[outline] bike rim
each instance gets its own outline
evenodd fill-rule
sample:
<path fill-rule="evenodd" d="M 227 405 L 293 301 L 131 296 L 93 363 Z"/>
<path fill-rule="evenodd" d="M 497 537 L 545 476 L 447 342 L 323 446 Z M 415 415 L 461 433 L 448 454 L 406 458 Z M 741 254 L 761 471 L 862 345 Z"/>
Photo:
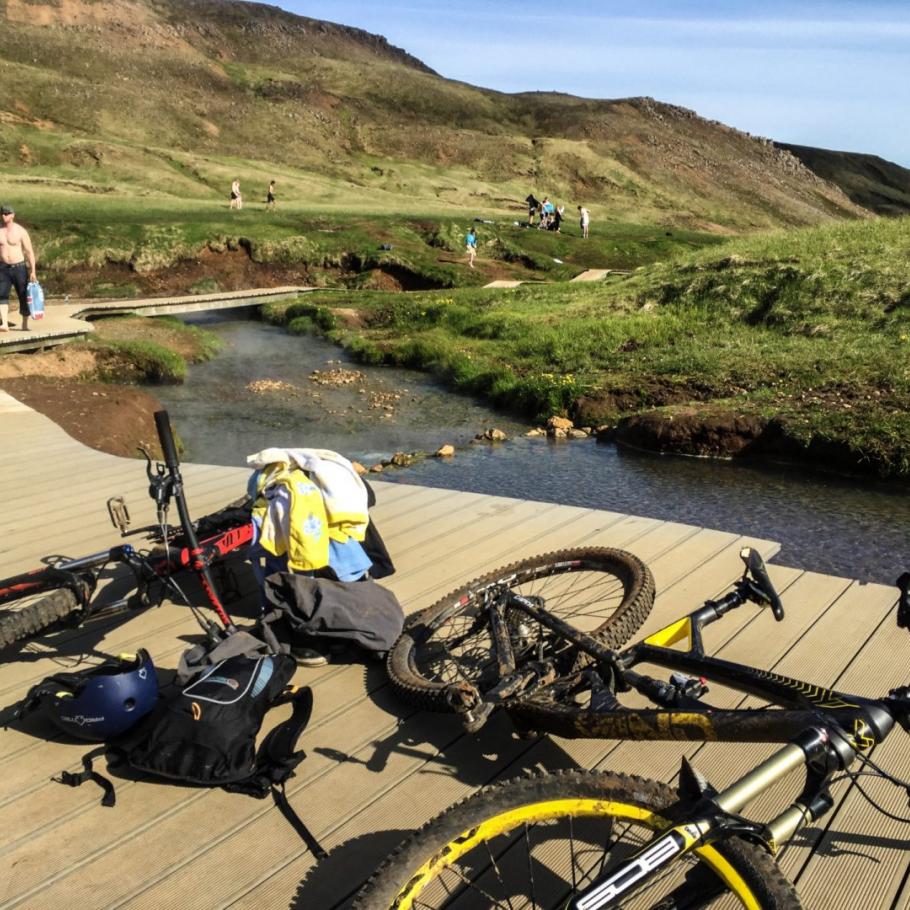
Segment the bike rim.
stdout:
<path fill-rule="evenodd" d="M 582 631 L 593 634 L 610 619 L 623 602 L 627 591 L 623 580 L 594 562 L 575 559 L 520 570 L 465 594 L 428 627 L 424 645 L 414 656 L 416 672 L 423 678 L 445 685 L 466 680 L 482 682 L 484 672 L 494 672 L 496 667 L 493 644 L 484 610 L 484 598 L 501 585 L 522 595 Z M 517 656 L 536 651 L 551 657 L 555 650 L 569 650 L 566 643 L 551 644 L 551 634 L 518 610 L 506 612 Z"/>
<path fill-rule="evenodd" d="M 572 894 L 591 883 L 606 867 L 606 856 L 635 825 L 643 834 L 624 846 L 623 859 L 639 850 L 654 832 L 670 826 L 669 820 L 641 806 L 612 800 L 585 798 L 573 798 L 538 802 L 506 810 L 458 834 L 413 873 L 390 905 L 396 910 L 423 910 L 447 906 L 462 908 L 484 907 L 508 910 L 530 907 L 562 907 Z M 693 851 L 746 910 L 761 910 L 761 904 L 740 874 L 714 846 L 703 846 Z M 520 888 L 536 892 L 534 866 L 539 864 L 538 878 L 547 878 L 542 885 L 552 896 L 555 876 L 561 879 L 564 891 L 551 902 L 539 903 L 537 894 L 509 894 L 502 873 L 506 860 L 513 868 L 521 864 Z M 576 844 L 572 821 L 587 819 L 607 823 L 607 842 L 601 845 L 601 860 L 580 841 Z M 552 822 L 567 822 L 570 842 L 567 868 L 542 837 L 535 839 L 531 832 L 547 833 L 544 829 Z M 652 907 L 654 895 L 642 894 L 622 907 Z M 676 880 L 662 883 L 670 890 L 684 880 L 678 868 Z M 623 829 L 611 845 L 614 825 Z M 692 856 L 687 863 L 674 864 L 691 870 Z M 467 865 L 465 859 L 476 852 L 477 856 Z M 470 873 L 476 869 L 478 874 L 472 883 Z M 501 887 L 501 896 L 494 891 Z"/>

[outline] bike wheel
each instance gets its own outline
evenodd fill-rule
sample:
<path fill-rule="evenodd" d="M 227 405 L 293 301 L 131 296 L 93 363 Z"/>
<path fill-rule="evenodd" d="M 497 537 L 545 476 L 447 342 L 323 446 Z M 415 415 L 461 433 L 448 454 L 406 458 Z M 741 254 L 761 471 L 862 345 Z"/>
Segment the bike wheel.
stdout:
<path fill-rule="evenodd" d="M 601 548 L 576 548 L 540 555 L 513 563 L 469 582 L 411 619 L 388 655 L 387 667 L 393 689 L 406 700 L 432 710 L 451 710 L 446 700 L 446 688 L 454 682 L 468 682 L 484 692 L 500 679 L 484 600 L 488 591 L 502 585 L 522 595 L 610 647 L 618 647 L 632 636 L 648 615 L 654 600 L 654 579 L 644 562 L 624 550 Z M 516 661 L 560 654 L 573 665 L 576 652 L 561 639 L 517 610 L 507 615 Z"/>
<path fill-rule="evenodd" d="M 74 591 L 67 589 L 57 589 L 15 609 L 4 607 L 0 610 L 0 649 L 35 635 L 70 615 L 82 607 Z"/>
<path fill-rule="evenodd" d="M 569 899 L 641 849 L 659 831 L 672 824 L 660 814 L 676 801 L 675 791 L 661 783 L 623 775 L 589 771 L 565 771 L 512 780 L 488 788 L 446 810 L 399 846 L 355 897 L 352 910 L 406 910 L 496 908 L 565 908 Z M 764 849 L 736 837 L 697 849 L 669 866 L 618 906 L 625 908 L 705 908 L 735 896 L 740 906 L 754 910 L 799 910 L 801 905 L 794 888 Z"/>

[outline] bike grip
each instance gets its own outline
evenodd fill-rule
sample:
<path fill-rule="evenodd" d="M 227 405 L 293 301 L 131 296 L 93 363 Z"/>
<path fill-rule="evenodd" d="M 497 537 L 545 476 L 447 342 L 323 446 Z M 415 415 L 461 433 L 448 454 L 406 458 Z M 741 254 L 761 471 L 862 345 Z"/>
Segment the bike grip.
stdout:
<path fill-rule="evenodd" d="M 749 573 L 767 598 L 773 614 L 777 621 L 782 621 L 784 617 L 784 609 L 781 601 L 769 577 L 764 563 L 758 551 L 754 548 L 746 547 L 741 551 L 741 555 L 746 563 Z"/>
<path fill-rule="evenodd" d="M 154 419 L 165 462 L 168 468 L 175 469 L 179 466 L 175 443 L 169 419 L 168 412 L 164 410 L 154 412 Z"/>
<path fill-rule="evenodd" d="M 897 614 L 897 623 L 899 628 L 910 628 L 910 572 L 904 572 L 895 582 L 900 591 L 900 595 Z"/>

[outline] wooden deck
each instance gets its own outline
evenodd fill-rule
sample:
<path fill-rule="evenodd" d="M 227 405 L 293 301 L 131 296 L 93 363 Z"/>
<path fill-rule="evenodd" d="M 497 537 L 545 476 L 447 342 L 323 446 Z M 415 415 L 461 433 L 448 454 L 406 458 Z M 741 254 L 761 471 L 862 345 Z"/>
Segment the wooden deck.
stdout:
<path fill-rule="evenodd" d="M 289 298 L 314 288 L 300 286 L 278 287 L 167 297 L 118 299 L 48 300 L 44 318 L 30 321 L 29 331 L 22 330 L 17 301 L 11 306 L 10 321 L 13 327 L 9 332 L 0 332 L 0 353 L 15 353 L 39 350 L 87 337 L 94 330 L 91 320 L 107 316 L 137 315 L 146 316 L 171 315 L 260 305 L 267 302 Z"/>
<path fill-rule="evenodd" d="M 414 711 L 393 699 L 381 664 L 339 663 L 317 670 L 298 670 L 297 680 L 313 685 L 315 716 L 302 741 L 309 755 L 287 789 L 293 805 L 332 855 L 318 864 L 270 803 L 224 792 L 117 778 L 117 807 L 101 808 L 97 787 L 69 789 L 48 780 L 63 768 L 77 770 L 86 747 L 65 742 L 37 719 L 0 733 L 0 908 L 304 908 L 314 910 L 345 907 L 359 884 L 406 832 L 482 785 L 532 768 L 603 767 L 671 780 L 685 754 L 718 785 L 726 784 L 771 750 L 765 746 L 661 744 L 514 739 L 506 716 L 495 716 L 478 736 L 465 735 L 453 718 Z M 649 630 L 724 590 L 739 573 L 738 549 L 744 541 L 735 534 L 598 510 L 378 482 L 375 517 L 399 569 L 387 582 L 409 612 L 423 607 L 467 578 L 519 556 L 589 542 L 629 548 L 652 566 L 659 593 Z M 76 443 L 50 421 L 0 393 L 0 497 L 0 575 L 30 568 L 48 554 L 82 555 L 117 542 L 103 507 L 108 495 L 126 494 L 137 525 L 152 520 L 142 463 L 101 454 Z M 707 644 L 715 653 L 810 680 L 873 695 L 907 681 L 910 643 L 894 622 L 895 590 L 773 565 L 770 571 L 787 607 L 787 621 L 776 625 L 768 614 L 745 608 L 707 629 Z M 781 860 L 809 908 L 910 908 L 907 828 L 874 812 L 852 786 L 838 785 L 836 810 L 798 836 Z M 185 607 L 167 605 L 127 618 L 119 617 L 45 637 L 20 651 L 7 651 L 0 666 L 2 705 L 11 706 L 42 677 L 104 654 L 147 647 L 160 667 L 170 668 L 198 630 Z M 183 470 L 191 512 L 198 515 L 242 494 L 247 471 L 241 469 L 186 464 Z M 876 756 L 891 772 L 910 778 L 910 750 L 898 731 Z M 871 781 L 866 788 L 898 814 L 910 814 L 898 791 Z M 777 551 L 773 541 L 752 541 L 767 558 Z M 739 697 L 715 690 L 713 700 L 735 705 Z M 749 814 L 774 815 L 765 799 Z"/>

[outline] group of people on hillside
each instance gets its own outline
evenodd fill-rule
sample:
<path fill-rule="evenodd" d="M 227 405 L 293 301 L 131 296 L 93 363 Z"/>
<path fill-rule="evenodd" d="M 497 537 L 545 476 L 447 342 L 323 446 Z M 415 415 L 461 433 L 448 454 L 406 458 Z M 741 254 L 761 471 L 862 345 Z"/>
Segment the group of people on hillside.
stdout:
<path fill-rule="evenodd" d="M 556 205 L 546 197 L 539 202 L 532 192 L 526 199 L 528 206 L 528 227 L 534 226 L 534 220 L 537 219 L 537 229 L 561 233 L 561 224 L 564 219 L 565 205 Z M 465 246 L 469 267 L 473 269 L 477 253 L 477 235 L 476 230 L 472 225 L 465 238 Z M 583 240 L 589 237 L 590 211 L 582 205 L 578 205 L 579 224 Z"/>
<path fill-rule="evenodd" d="M 243 199 L 241 191 L 239 178 L 235 178 L 231 185 L 229 200 L 229 209 L 242 210 L 243 206 Z M 276 180 L 271 180 L 268 186 L 265 203 L 267 211 L 275 208 L 276 204 Z"/>
<path fill-rule="evenodd" d="M 533 226 L 535 217 L 537 220 L 537 228 L 541 230 L 548 230 L 561 233 L 561 224 L 564 219 L 565 205 L 557 206 L 546 197 L 539 202 L 532 192 L 526 199 L 528 206 L 528 227 Z M 586 207 L 578 204 L 579 222 L 583 238 L 587 238 L 589 234 L 590 214 Z"/>

